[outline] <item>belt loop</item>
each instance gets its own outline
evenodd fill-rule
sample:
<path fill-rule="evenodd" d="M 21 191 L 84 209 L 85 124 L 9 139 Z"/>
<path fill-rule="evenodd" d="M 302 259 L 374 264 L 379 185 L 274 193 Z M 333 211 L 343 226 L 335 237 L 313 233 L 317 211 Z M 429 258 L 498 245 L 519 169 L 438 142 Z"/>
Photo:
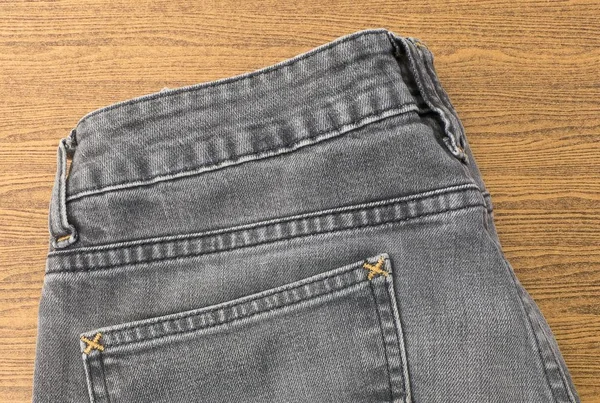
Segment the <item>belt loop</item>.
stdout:
<path fill-rule="evenodd" d="M 57 156 L 57 167 L 54 185 L 53 187 L 49 211 L 49 230 L 51 237 L 51 244 L 53 248 L 58 249 L 66 247 L 77 241 L 77 232 L 74 226 L 68 222 L 66 203 L 67 160 L 72 157 L 76 146 L 75 129 L 73 129 L 68 137 L 61 139 L 58 147 Z"/>
<path fill-rule="evenodd" d="M 430 109 L 438 114 L 443 123 L 445 136 L 443 140 L 450 152 L 456 157 L 464 163 L 468 163 L 468 158 L 465 150 L 464 129 L 436 75 L 433 65 L 433 55 L 420 39 L 410 37 L 405 38 L 392 34 L 391 36 L 397 56 L 404 56 L 408 59 L 409 65 L 416 83 L 423 99 Z M 404 49 L 403 53 L 399 45 Z"/>

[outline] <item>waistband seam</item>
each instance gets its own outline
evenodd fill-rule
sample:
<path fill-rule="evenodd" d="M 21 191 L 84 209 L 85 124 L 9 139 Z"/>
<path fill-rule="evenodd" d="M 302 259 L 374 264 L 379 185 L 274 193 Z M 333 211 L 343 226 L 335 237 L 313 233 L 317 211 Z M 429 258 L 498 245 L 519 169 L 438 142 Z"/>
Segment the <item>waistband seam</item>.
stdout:
<path fill-rule="evenodd" d="M 149 240 L 132 241 L 109 245 L 50 252 L 48 258 L 46 274 L 95 271 L 136 264 L 201 256 L 298 238 L 306 237 L 411 220 L 472 207 L 482 207 L 487 209 L 484 196 L 476 185 L 467 183 L 404 197 L 360 204 L 267 221 L 215 231 L 183 236 L 168 237 Z M 51 269 L 52 261 L 58 259 L 57 263 L 64 264 L 61 258 L 67 260 L 68 269 Z M 288 234 L 281 236 L 275 226 L 284 226 Z M 268 233 L 270 226 L 277 234 L 269 238 Z M 253 242 L 250 237 L 263 238 Z M 231 247 L 223 246 L 227 242 L 231 243 Z M 345 217 L 351 224 L 343 223 Z M 194 253 L 193 249 L 199 250 L 205 248 L 199 252 Z M 211 238 L 218 247 L 211 244 Z M 324 225 L 332 228 L 323 229 Z M 149 256 L 146 260 L 142 255 Z M 360 220 L 365 222 L 354 222 Z"/>
<path fill-rule="evenodd" d="M 252 161 L 273 157 L 295 151 L 295 150 L 337 137 L 349 132 L 388 118 L 414 112 L 421 114 L 426 113 L 430 110 L 421 108 L 415 103 L 408 103 L 377 111 L 350 122 L 325 130 L 318 131 L 308 137 L 300 139 L 285 146 L 239 155 L 234 158 L 226 159 L 215 164 L 210 164 L 190 169 L 181 170 L 155 176 L 141 180 L 116 184 L 83 190 L 66 197 L 66 203 L 86 197 L 116 191 L 146 186 L 201 174 Z"/>

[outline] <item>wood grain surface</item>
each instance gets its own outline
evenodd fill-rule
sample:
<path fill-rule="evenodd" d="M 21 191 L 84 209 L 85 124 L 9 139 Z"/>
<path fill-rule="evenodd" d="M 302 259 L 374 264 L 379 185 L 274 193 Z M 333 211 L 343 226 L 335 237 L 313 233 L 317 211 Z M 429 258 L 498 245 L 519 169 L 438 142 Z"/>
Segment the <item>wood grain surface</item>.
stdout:
<path fill-rule="evenodd" d="M 388 0 L 376 1 L 332 0 L 284 1 L 85 0 L 1 1 L 0 6 L 0 402 L 30 402 L 35 348 L 37 313 L 47 249 L 47 209 L 55 170 L 56 146 L 85 113 L 108 104 L 163 89 L 198 83 L 254 70 L 277 62 L 359 29 L 384 27 L 404 36 L 418 36 L 434 52 L 437 71 L 465 126 L 467 135 L 493 200 L 499 234 L 503 247 L 519 278 L 537 302 L 555 334 L 583 402 L 600 402 L 600 5 L 599 1 L 435 0 L 407 1 Z"/>

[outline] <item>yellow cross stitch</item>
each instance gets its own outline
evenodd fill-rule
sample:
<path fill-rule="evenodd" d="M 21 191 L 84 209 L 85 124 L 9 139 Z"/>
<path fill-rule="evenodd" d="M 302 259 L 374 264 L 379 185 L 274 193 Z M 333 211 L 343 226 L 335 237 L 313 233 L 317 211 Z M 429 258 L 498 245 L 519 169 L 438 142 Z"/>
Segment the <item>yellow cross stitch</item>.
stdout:
<path fill-rule="evenodd" d="M 388 276 L 389 273 L 387 271 L 383 270 L 383 267 L 385 263 L 385 258 L 381 257 L 380 257 L 375 265 L 370 264 L 367 262 L 364 263 L 362 267 L 369 271 L 368 278 L 370 280 L 374 278 L 375 276 L 380 275 Z"/>
<path fill-rule="evenodd" d="M 104 351 L 104 347 L 99 343 L 99 341 L 102 335 L 99 333 L 97 333 L 92 341 L 83 336 L 81 338 L 82 341 L 88 345 L 84 351 L 85 354 L 89 354 L 92 350 L 96 349 L 100 351 Z"/>

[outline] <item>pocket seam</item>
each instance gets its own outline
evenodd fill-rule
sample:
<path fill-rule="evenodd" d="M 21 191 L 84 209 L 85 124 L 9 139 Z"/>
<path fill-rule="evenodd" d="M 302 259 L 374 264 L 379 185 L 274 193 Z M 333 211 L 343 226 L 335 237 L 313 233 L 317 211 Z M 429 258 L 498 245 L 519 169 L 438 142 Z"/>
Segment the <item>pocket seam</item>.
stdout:
<path fill-rule="evenodd" d="M 399 311 L 396 299 L 392 277 L 385 277 L 380 285 L 372 282 L 369 285 L 374 301 L 379 321 L 386 362 L 388 369 L 391 402 L 398 403 L 402 402 L 407 403 L 411 403 L 411 396 L 409 383 L 408 368 L 405 355 L 404 340 L 404 336 L 402 328 L 399 322 Z M 387 308 L 390 312 L 386 312 L 383 308 Z M 393 336 L 393 341 L 388 338 Z M 384 313 L 388 316 L 384 319 Z"/>
<path fill-rule="evenodd" d="M 383 323 L 380 310 L 379 305 L 373 284 L 369 284 L 369 287 L 374 303 L 380 329 L 381 341 L 383 346 L 384 358 L 386 363 L 388 376 L 388 381 L 390 396 L 393 402 L 394 398 L 393 393 L 394 387 L 392 382 L 391 371 L 391 367 L 388 355 L 388 348 L 383 331 Z"/>
<path fill-rule="evenodd" d="M 86 381 L 88 389 L 89 399 L 90 397 L 90 403 L 100 403 L 96 401 L 96 395 L 94 391 L 94 377 L 92 373 L 91 374 L 91 369 L 89 364 L 89 360 L 84 355 L 83 360 L 84 364 L 84 368 L 86 375 Z"/>
<path fill-rule="evenodd" d="M 402 370 L 403 388 L 404 395 L 403 398 L 405 403 L 410 403 L 412 400 L 411 396 L 410 379 L 408 375 L 408 364 L 406 354 L 406 350 L 404 338 L 404 333 L 400 321 L 401 322 L 398 302 L 395 296 L 395 290 L 393 284 L 393 279 L 386 280 L 386 292 L 388 296 L 389 303 L 392 310 L 392 318 L 399 351 L 400 369 Z"/>
<path fill-rule="evenodd" d="M 213 306 L 178 314 L 172 321 L 185 320 L 192 315 L 213 314 L 221 308 L 225 309 L 252 303 L 261 299 L 266 300 L 274 295 L 282 296 L 287 292 L 293 292 L 300 289 L 305 291 L 300 297 L 293 300 L 286 298 L 284 303 L 280 303 L 276 300 L 275 305 L 267 309 L 260 309 L 245 316 L 224 318 L 221 322 L 175 332 L 123 342 L 108 344 L 113 346 L 138 343 L 174 335 L 180 333 L 191 333 L 205 330 L 251 317 L 260 314 L 283 309 L 334 294 L 340 294 L 339 298 L 345 298 L 349 293 L 364 292 L 368 286 L 367 295 L 371 296 L 377 318 L 374 326 L 378 326 L 384 355 L 384 363 L 387 369 L 389 394 L 393 403 L 410 403 L 408 369 L 404 353 L 403 335 L 393 282 L 393 268 L 389 257 L 385 252 L 363 261 L 351 264 L 252 295 Z M 110 403 L 107 375 L 104 366 L 104 352 L 93 350 L 88 354 L 82 354 L 86 371 L 90 398 L 91 403 Z M 118 326 L 129 326 L 114 330 L 115 332 L 132 330 L 137 335 L 140 323 L 145 326 L 159 325 L 170 319 L 157 320 L 144 325 L 149 319 Z M 369 268 L 366 263 L 380 262 L 382 258 L 384 262 L 383 271 L 375 277 L 369 278 Z M 111 334 L 100 329 L 96 333 Z M 340 279 L 333 284 L 329 282 L 335 278 Z M 173 315 L 165 315 L 166 319 Z M 314 288 L 315 283 L 320 285 Z"/>
<path fill-rule="evenodd" d="M 96 355 L 91 356 L 83 355 L 83 358 L 90 401 L 92 403 L 111 403 L 109 395 L 108 386 L 106 380 L 106 376 L 104 368 L 104 361 L 102 355 Z"/>
<path fill-rule="evenodd" d="M 104 363 L 104 359 L 102 355 L 99 355 L 98 359 L 102 378 L 102 385 L 104 388 L 105 397 L 106 403 L 111 403 L 111 401 L 108 388 L 107 379 L 105 371 Z"/>
<path fill-rule="evenodd" d="M 89 337 L 90 334 L 103 334 L 103 347 L 112 347 L 153 340 L 174 335 L 205 330 L 260 314 L 280 309 L 346 289 L 363 282 L 367 282 L 367 272 L 362 266 L 363 262 L 358 262 L 288 284 L 248 296 L 211 306 L 185 312 L 162 316 L 99 329 L 84 333 L 82 336 Z M 305 288 L 304 295 L 282 303 L 277 300 L 273 306 L 269 306 L 268 299 L 274 296 L 281 296 L 285 293 L 290 293 Z M 236 308 L 248 306 L 261 302 L 268 305 L 257 309 L 254 312 L 238 314 Z M 388 255 L 383 253 L 366 260 L 372 263 L 382 256 L 390 275 L 392 270 Z M 162 326 L 159 334 L 143 335 L 140 332 L 150 332 L 152 327 Z M 206 319 L 197 324 L 193 322 L 194 318 L 201 317 L 206 314 Z M 329 284 L 331 279 L 341 278 L 341 284 Z M 318 291 L 317 283 L 322 283 L 324 288 Z M 173 325 L 165 329 L 164 323 L 170 323 Z M 211 317 L 214 323 L 210 322 Z M 235 308 L 235 313 L 231 314 Z M 132 340 L 127 340 L 128 336 Z"/>

